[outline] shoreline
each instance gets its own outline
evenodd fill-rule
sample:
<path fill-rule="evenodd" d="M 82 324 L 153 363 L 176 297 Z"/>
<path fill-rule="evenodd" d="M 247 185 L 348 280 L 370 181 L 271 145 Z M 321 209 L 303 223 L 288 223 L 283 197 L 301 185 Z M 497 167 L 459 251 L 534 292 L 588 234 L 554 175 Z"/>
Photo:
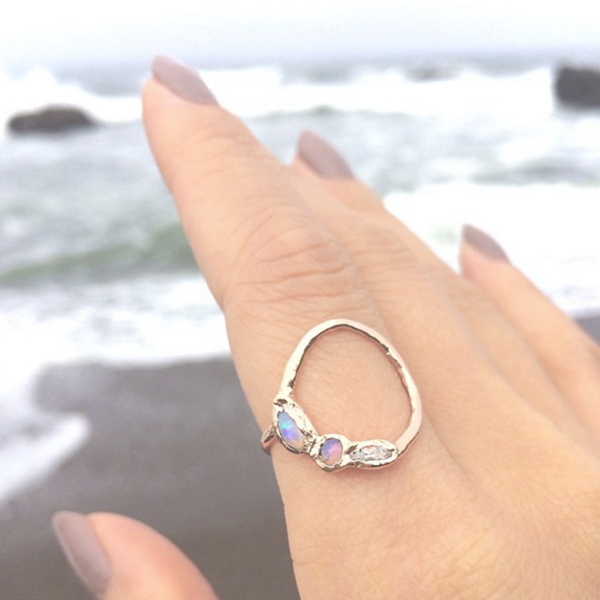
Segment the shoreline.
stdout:
<path fill-rule="evenodd" d="M 120 367 L 97 364 L 55 366 L 48 369 L 37 382 L 36 399 L 40 406 L 53 413 L 81 413 L 91 422 L 91 435 L 86 445 L 55 473 L 0 508 L 0 576 L 3 597 L 13 600 L 35 600 L 42 589 L 44 600 L 82 597 L 81 587 L 68 568 L 51 532 L 50 519 L 55 510 L 112 511 L 135 517 L 158 529 L 182 548 L 207 576 L 221 600 L 278 598 L 297 599 L 280 498 L 269 458 L 260 450 L 258 428 L 244 398 L 230 358 L 216 358 L 201 362 L 184 362 L 163 366 Z M 581 317 L 577 320 L 593 338 L 600 342 L 600 314 Z"/>

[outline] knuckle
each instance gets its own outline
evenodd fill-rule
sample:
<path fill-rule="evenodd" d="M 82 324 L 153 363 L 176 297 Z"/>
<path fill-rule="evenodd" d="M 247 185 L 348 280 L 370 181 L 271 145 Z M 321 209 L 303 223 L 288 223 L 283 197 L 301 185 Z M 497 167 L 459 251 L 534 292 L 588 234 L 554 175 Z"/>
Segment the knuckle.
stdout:
<path fill-rule="evenodd" d="M 273 203 L 272 208 L 256 216 L 253 223 L 245 223 L 244 241 L 234 263 L 236 267 L 224 296 L 224 307 L 230 310 L 233 304 L 243 304 L 246 309 L 255 306 L 296 303 L 304 303 L 308 300 L 322 299 L 333 300 L 341 306 L 352 306 L 364 302 L 364 294 L 354 264 L 338 240 L 312 220 L 310 215 Z"/>
<path fill-rule="evenodd" d="M 425 267 L 413 252 L 396 225 L 377 217 L 369 217 L 351 212 L 335 223 L 338 230 L 343 232 L 345 244 L 370 283 L 378 289 L 391 291 L 397 289 L 398 281 L 403 281 L 405 284 L 428 277 Z"/>

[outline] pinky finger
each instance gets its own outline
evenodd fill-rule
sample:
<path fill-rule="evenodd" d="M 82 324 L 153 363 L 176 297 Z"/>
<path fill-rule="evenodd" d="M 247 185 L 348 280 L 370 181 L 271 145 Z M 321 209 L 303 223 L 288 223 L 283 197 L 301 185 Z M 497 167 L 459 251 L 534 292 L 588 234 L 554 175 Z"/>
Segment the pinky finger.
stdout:
<path fill-rule="evenodd" d="M 144 524 L 119 515 L 98 513 L 87 516 L 70 512 L 60 512 L 55 517 L 53 523 L 60 544 L 76 574 L 91 594 L 99 600 L 185 600 L 218 600 L 210 585 L 186 556 L 169 541 Z"/>
<path fill-rule="evenodd" d="M 600 436 L 600 404 L 597 399 L 600 392 L 600 348 L 580 327 L 543 295 L 525 275 L 510 263 L 502 248 L 487 234 L 471 226 L 465 226 L 461 254 L 461 264 L 463 275 L 482 289 L 497 308 L 522 334 L 531 347 L 554 384 L 592 431 Z"/>

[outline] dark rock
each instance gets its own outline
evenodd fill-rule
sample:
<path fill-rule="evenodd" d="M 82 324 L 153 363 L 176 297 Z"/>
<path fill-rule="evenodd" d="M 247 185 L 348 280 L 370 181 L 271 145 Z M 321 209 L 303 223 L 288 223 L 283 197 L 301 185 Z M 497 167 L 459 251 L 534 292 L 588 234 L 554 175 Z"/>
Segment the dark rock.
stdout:
<path fill-rule="evenodd" d="M 600 71 L 588 68 L 576 68 L 564 66 L 557 71 L 554 83 L 554 91 L 557 98 L 566 105 L 586 109 L 600 108 Z"/>
<path fill-rule="evenodd" d="M 10 119 L 8 124 L 9 130 L 16 134 L 49 134 L 66 132 L 84 128 L 89 128 L 95 126 L 96 122 L 92 120 L 89 116 L 79 109 L 70 107 L 48 107 L 35 112 L 17 114 Z"/>
<path fill-rule="evenodd" d="M 456 71 L 450 67 L 430 66 L 421 65 L 423 66 L 416 66 L 410 69 L 409 72 L 411 79 L 418 82 L 425 82 L 438 81 L 450 79 L 456 76 Z"/>

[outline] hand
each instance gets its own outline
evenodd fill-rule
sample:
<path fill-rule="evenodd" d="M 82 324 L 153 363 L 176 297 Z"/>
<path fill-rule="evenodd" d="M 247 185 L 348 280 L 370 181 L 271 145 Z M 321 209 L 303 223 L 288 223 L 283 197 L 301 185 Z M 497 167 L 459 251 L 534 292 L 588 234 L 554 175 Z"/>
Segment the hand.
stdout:
<path fill-rule="evenodd" d="M 196 75 L 165 59 L 159 59 L 144 92 L 145 125 L 158 165 L 174 197 L 197 262 L 226 318 L 232 353 L 242 384 L 261 430 L 270 425 L 272 404 L 286 361 L 304 333 L 321 321 L 342 317 L 362 322 L 390 339 L 406 361 L 420 391 L 425 414 L 419 437 L 396 463 L 383 471 L 324 473 L 307 457 L 290 454 L 278 443 L 271 453 L 284 504 L 297 585 L 303 600 L 352 598 L 437 600 L 446 599 L 597 599 L 600 581 L 600 349 L 522 275 L 493 240 L 475 228 L 467 228 L 461 250 L 462 277 L 449 269 L 406 227 L 387 212 L 376 195 L 354 178 L 340 156 L 312 133 L 302 136 L 298 157 L 289 168 L 272 157 L 236 118 L 220 107 Z M 408 403 L 391 367 L 376 346 L 345 330 L 325 335 L 309 352 L 295 395 L 319 432 L 339 432 L 355 440 L 374 438 L 396 440 L 408 418 Z M 106 600 L 182 600 L 215 598 L 210 586 L 182 554 L 156 533 L 119 515 L 60 516 L 56 524 L 78 570 L 90 586 L 90 564 L 95 565 L 95 595 Z"/>

